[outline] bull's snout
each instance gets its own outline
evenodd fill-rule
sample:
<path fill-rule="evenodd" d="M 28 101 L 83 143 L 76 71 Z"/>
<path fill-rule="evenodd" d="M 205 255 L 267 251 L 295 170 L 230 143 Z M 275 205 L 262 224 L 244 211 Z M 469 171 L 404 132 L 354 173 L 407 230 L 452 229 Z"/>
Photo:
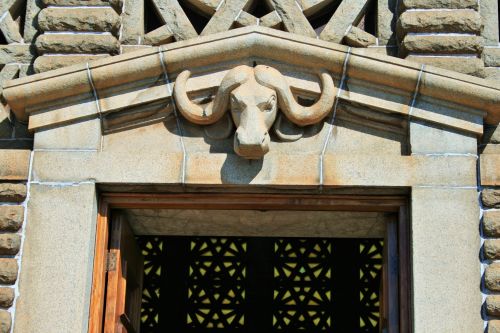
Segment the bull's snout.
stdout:
<path fill-rule="evenodd" d="M 248 159 L 259 159 L 263 157 L 269 150 L 269 145 L 270 139 L 269 135 L 267 131 L 263 132 L 254 132 L 246 131 L 241 127 L 239 127 L 236 132 L 234 142 L 234 148 L 236 153 L 241 156 Z"/>

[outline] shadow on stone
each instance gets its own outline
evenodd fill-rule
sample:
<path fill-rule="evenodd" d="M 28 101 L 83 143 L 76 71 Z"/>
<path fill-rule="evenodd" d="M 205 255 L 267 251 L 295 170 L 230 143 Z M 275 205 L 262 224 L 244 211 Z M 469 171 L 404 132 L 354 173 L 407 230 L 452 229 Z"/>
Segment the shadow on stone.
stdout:
<path fill-rule="evenodd" d="M 237 155 L 228 154 L 223 164 L 220 172 L 221 180 L 223 184 L 250 184 L 256 177 L 261 171 L 263 166 L 263 159 L 255 160 L 248 160 L 241 157 Z"/>

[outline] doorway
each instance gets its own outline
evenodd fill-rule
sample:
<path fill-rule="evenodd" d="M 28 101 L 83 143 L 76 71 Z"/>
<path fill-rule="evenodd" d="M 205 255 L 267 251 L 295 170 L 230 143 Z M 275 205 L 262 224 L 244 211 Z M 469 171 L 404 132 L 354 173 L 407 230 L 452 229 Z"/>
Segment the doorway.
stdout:
<path fill-rule="evenodd" d="M 358 197 L 354 203 L 351 198 L 312 196 L 271 198 L 257 207 L 252 196 L 236 195 L 238 204 L 217 200 L 217 195 L 208 199 L 194 198 L 188 203 L 174 196 L 134 199 L 112 195 L 101 201 L 100 229 L 107 229 L 106 260 L 102 271 L 94 275 L 94 285 L 104 289 L 101 302 L 92 297 L 91 332 L 184 332 L 260 332 L 409 332 L 408 250 L 407 245 L 408 226 L 405 216 L 406 202 L 405 198 Z M 294 202 L 293 209 L 282 200 Z"/>

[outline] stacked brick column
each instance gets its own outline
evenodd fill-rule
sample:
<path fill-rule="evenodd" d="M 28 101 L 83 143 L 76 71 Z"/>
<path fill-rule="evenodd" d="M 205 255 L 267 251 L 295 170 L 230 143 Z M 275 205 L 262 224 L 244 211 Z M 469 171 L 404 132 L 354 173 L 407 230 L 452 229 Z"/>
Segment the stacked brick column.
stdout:
<path fill-rule="evenodd" d="M 35 44 L 39 56 L 35 62 L 35 71 L 40 72 L 66 66 L 120 53 L 120 45 L 119 40 L 121 22 L 119 14 L 122 8 L 121 2 L 109 0 L 77 1 L 43 0 L 45 7 L 38 13 L 38 26 L 43 34 L 39 35 Z"/>
<path fill-rule="evenodd" d="M 484 43 L 481 33 L 483 24 L 478 9 L 478 0 L 458 0 L 446 1 L 424 0 L 402 0 L 400 4 L 400 15 L 397 26 L 397 34 L 400 45 L 400 55 L 406 59 L 425 64 L 429 64 L 464 73 L 479 76 L 484 76 L 484 65 L 481 59 Z"/>
<path fill-rule="evenodd" d="M 488 323 L 488 332 L 492 333 L 496 333 L 500 332 L 500 166 L 500 127 L 486 127 L 484 139 L 486 144 L 480 147 L 482 154 L 480 160 L 480 179 L 482 188 L 481 197 L 483 211 L 481 229 L 482 236 L 484 240 L 484 244 L 482 254 L 482 260 L 485 270 L 483 291 L 486 296 L 484 310 L 484 316 Z"/>
<path fill-rule="evenodd" d="M 14 313 L 15 305 L 17 280 L 20 260 L 20 251 L 22 239 L 22 229 L 26 204 L 27 192 L 27 183 L 30 155 L 30 150 L 0 150 L 0 158 L 3 162 L 0 166 L 0 333 L 9 333 L 11 329 Z"/>

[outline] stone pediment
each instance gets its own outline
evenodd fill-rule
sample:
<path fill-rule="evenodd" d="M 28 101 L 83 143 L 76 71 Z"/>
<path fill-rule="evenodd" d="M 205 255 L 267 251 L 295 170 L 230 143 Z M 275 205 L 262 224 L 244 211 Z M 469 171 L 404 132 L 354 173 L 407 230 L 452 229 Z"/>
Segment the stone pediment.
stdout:
<path fill-rule="evenodd" d="M 249 27 L 135 52 L 9 81 L 4 86 L 3 96 L 20 121 L 29 121 L 30 130 L 35 131 L 67 125 L 88 119 L 100 118 L 103 132 L 111 132 L 174 117 L 176 107 L 192 123 L 206 125 L 206 136 L 225 138 L 234 133 L 233 122 L 239 122 L 238 117 L 217 116 L 210 121 L 205 120 L 213 110 L 211 104 L 217 104 L 217 96 L 224 85 L 232 85 L 243 68 L 253 73 L 264 67 L 271 68 L 277 74 L 248 74 L 258 82 L 244 91 L 254 99 L 262 89 L 274 90 L 277 99 L 275 107 L 276 116 L 267 127 L 274 125 L 277 135 L 282 141 L 294 141 L 304 135 L 304 125 L 315 125 L 333 113 L 339 118 L 389 132 L 404 133 L 409 119 L 425 122 L 467 134 L 482 135 L 483 121 L 496 124 L 500 118 L 500 86 L 469 76 L 431 67 L 426 67 L 396 58 L 376 54 L 360 49 L 351 49 L 341 45 L 261 27 Z M 293 96 L 287 103 L 275 85 L 277 75 Z M 176 92 L 175 81 L 183 81 L 183 93 Z M 192 117 L 184 111 L 187 102 L 190 109 L 197 108 Z M 226 100 L 220 109 L 232 109 L 232 101 Z M 290 108 L 299 108 L 294 121 Z M 239 73 L 228 80 L 231 71 Z M 176 93 L 177 107 L 172 97 Z M 297 120 L 304 113 L 310 115 Z"/>

